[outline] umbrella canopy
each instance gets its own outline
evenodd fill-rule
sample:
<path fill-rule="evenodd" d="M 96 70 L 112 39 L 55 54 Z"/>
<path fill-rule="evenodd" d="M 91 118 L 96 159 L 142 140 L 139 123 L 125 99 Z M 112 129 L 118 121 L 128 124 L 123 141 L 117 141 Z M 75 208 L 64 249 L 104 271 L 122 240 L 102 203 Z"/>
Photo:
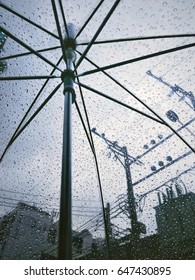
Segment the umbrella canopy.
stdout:
<path fill-rule="evenodd" d="M 82 237 L 83 231 L 88 231 L 99 249 L 105 244 L 108 257 L 113 258 L 110 254 L 110 242 L 117 241 L 118 245 L 125 238 L 129 240 L 132 234 L 132 205 L 134 205 L 136 224 L 145 225 L 146 231 L 139 231 L 139 238 L 149 237 L 158 233 L 154 207 L 172 197 L 166 188 L 182 195 L 194 191 L 194 140 L 195 136 L 194 123 L 195 100 L 194 77 L 194 20 L 193 15 L 195 8 L 193 1 L 94 1 L 39 1 L 1 1 L 1 61 L 6 65 L 0 74 L 1 100 L 1 146 L 1 187 L 0 216 L 4 217 L 13 211 L 20 201 L 50 214 L 52 224 L 59 220 L 60 207 L 63 139 L 63 124 L 68 118 L 66 114 L 64 120 L 64 93 L 71 90 L 67 82 L 67 70 L 71 61 L 73 73 L 71 79 L 77 99 L 71 106 L 71 127 L 65 135 L 73 133 L 69 151 L 72 144 L 72 186 L 72 226 L 74 241 Z M 73 258 L 78 257 L 78 246 L 74 245 Z M 36 254 L 32 253 L 28 258 L 36 258 Z M 126 258 L 121 252 L 120 258 Z M 72 52 L 70 58 L 68 48 Z"/>

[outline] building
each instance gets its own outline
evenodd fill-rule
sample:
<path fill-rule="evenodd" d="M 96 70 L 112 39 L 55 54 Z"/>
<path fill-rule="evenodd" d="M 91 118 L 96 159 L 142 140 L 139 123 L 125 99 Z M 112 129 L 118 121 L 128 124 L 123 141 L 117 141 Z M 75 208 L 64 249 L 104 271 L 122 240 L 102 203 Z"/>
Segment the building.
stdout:
<path fill-rule="evenodd" d="M 72 253 L 73 259 L 76 259 L 91 252 L 92 248 L 92 244 L 93 240 L 92 235 L 88 230 L 84 230 L 80 232 L 73 231 L 72 234 Z M 50 228 L 48 234 L 48 243 L 47 248 L 45 248 L 42 252 L 41 258 L 44 259 L 57 259 L 58 255 L 58 239 L 59 233 L 58 235 L 59 225 L 59 221 L 58 221 L 54 223 L 53 223 Z"/>
<path fill-rule="evenodd" d="M 84 231 L 78 232 L 74 232 L 73 237 L 73 244 L 77 249 L 75 253 L 74 251 L 74 259 L 80 258 L 82 256 L 91 253 L 92 249 L 93 239 L 92 234 L 86 229 L 82 230 Z"/>
<path fill-rule="evenodd" d="M 175 194 L 171 189 L 167 189 L 167 193 L 165 194 L 162 193 L 162 197 L 158 194 L 159 201 L 159 205 L 155 207 L 156 215 L 157 229 L 159 236 L 161 244 L 165 246 L 191 239 L 195 237 L 195 194 L 191 192 L 187 193 L 182 193 L 181 188 L 180 190 L 177 186 Z"/>
<path fill-rule="evenodd" d="M 48 233 L 51 226 L 52 220 L 50 215 L 46 212 L 41 210 L 34 206 L 31 206 L 21 202 L 17 205 L 15 209 L 6 215 L 1 218 L 0 223 L 0 258 L 3 259 L 15 260 L 20 259 L 40 259 L 41 253 L 48 245 Z"/>
<path fill-rule="evenodd" d="M 122 256 L 123 259 L 154 259 L 158 260 L 162 259 L 186 260 L 195 260 L 195 193 L 189 192 L 182 186 L 176 183 L 174 187 L 170 187 L 166 189 L 166 192 L 158 192 L 158 205 L 154 208 L 156 212 L 157 233 L 153 235 L 142 238 L 136 243 L 134 244 L 130 242 L 121 246 L 121 247 L 117 252 L 119 260 Z"/>
<path fill-rule="evenodd" d="M 34 206 L 31 206 L 21 202 L 13 210 L 6 215 L 0 218 L 0 259 L 8 260 L 49 259 L 57 259 L 58 255 L 58 235 L 59 221 L 53 222 L 53 217 L 48 213 Z M 84 230 L 80 232 L 73 231 L 73 258 L 75 259 L 82 255 L 89 253 L 92 249 L 92 234 L 88 230 Z"/>

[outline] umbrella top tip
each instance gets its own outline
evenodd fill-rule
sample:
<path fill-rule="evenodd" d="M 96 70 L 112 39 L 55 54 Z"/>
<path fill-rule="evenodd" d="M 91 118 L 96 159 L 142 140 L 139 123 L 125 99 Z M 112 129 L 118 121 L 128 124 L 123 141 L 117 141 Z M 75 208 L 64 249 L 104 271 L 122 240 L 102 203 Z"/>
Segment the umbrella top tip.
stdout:
<path fill-rule="evenodd" d="M 76 48 L 75 32 L 76 28 L 75 30 L 75 25 L 72 23 L 68 23 L 67 26 L 67 33 L 64 39 L 64 43 L 66 48 L 70 48 L 69 47 L 75 50 Z"/>
<path fill-rule="evenodd" d="M 67 26 L 70 38 L 71 37 L 75 37 L 75 29 L 76 29 L 74 24 L 72 23 L 68 23 Z"/>

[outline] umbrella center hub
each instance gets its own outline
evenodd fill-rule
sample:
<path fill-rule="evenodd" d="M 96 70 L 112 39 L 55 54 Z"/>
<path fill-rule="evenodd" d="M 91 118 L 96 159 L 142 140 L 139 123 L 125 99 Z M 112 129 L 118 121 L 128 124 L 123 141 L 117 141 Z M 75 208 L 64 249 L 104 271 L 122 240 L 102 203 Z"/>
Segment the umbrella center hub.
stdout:
<path fill-rule="evenodd" d="M 71 49 L 75 50 L 76 48 L 76 40 L 75 39 L 70 37 L 66 37 L 65 39 L 64 37 L 64 43 L 65 49 L 71 48 Z"/>
<path fill-rule="evenodd" d="M 70 92 L 72 95 L 72 103 L 74 103 L 76 97 L 74 88 L 74 84 L 75 78 L 74 71 L 70 69 L 67 69 L 63 71 L 61 75 L 62 82 L 64 83 L 64 94 L 67 94 L 65 93 Z"/>

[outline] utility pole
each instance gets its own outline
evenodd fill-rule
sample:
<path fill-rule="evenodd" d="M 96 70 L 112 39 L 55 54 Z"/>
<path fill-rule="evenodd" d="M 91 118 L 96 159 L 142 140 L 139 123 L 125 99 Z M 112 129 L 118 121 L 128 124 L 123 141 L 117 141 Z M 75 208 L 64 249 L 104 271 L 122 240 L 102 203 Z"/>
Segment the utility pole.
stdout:
<path fill-rule="evenodd" d="M 110 216 L 110 203 L 107 203 L 105 209 L 106 218 L 108 230 L 109 239 L 110 237 L 112 240 L 112 228 Z"/>
<path fill-rule="evenodd" d="M 183 101 L 185 98 L 186 97 L 191 100 L 191 104 L 185 101 L 185 102 L 189 107 L 195 111 L 195 98 L 194 94 L 190 91 L 188 92 L 186 91 L 178 85 L 177 84 L 173 85 L 170 84 L 165 81 L 160 77 L 158 77 L 151 72 L 151 70 L 148 70 L 146 73 L 150 76 L 157 80 L 158 81 L 162 83 L 171 89 L 171 93 L 167 96 L 171 97 L 171 95 L 175 93 L 180 97 L 179 101 Z"/>
<path fill-rule="evenodd" d="M 129 160 L 127 147 L 125 145 L 123 148 L 125 168 L 127 183 L 127 196 L 129 204 L 129 210 L 130 214 L 131 224 L 132 237 L 137 240 L 139 237 L 139 232 L 137 216 L 135 200 L 134 193 L 132 185 L 132 180 L 131 176 L 130 167 L 131 161 Z"/>
<path fill-rule="evenodd" d="M 137 217 L 136 206 L 134 194 L 132 185 L 132 181 L 130 167 L 131 164 L 134 163 L 141 165 L 142 163 L 131 156 L 128 153 L 127 147 L 125 146 L 122 147 L 118 145 L 117 141 L 110 141 L 107 137 L 106 139 L 105 134 L 100 134 L 96 131 L 95 127 L 94 129 L 93 127 L 92 132 L 101 138 L 105 141 L 108 147 L 115 156 L 116 159 L 121 163 L 125 170 L 127 183 L 127 192 L 128 202 L 129 214 L 131 222 L 131 234 L 132 240 L 138 240 L 139 238 L 140 233 L 139 224 Z"/>

